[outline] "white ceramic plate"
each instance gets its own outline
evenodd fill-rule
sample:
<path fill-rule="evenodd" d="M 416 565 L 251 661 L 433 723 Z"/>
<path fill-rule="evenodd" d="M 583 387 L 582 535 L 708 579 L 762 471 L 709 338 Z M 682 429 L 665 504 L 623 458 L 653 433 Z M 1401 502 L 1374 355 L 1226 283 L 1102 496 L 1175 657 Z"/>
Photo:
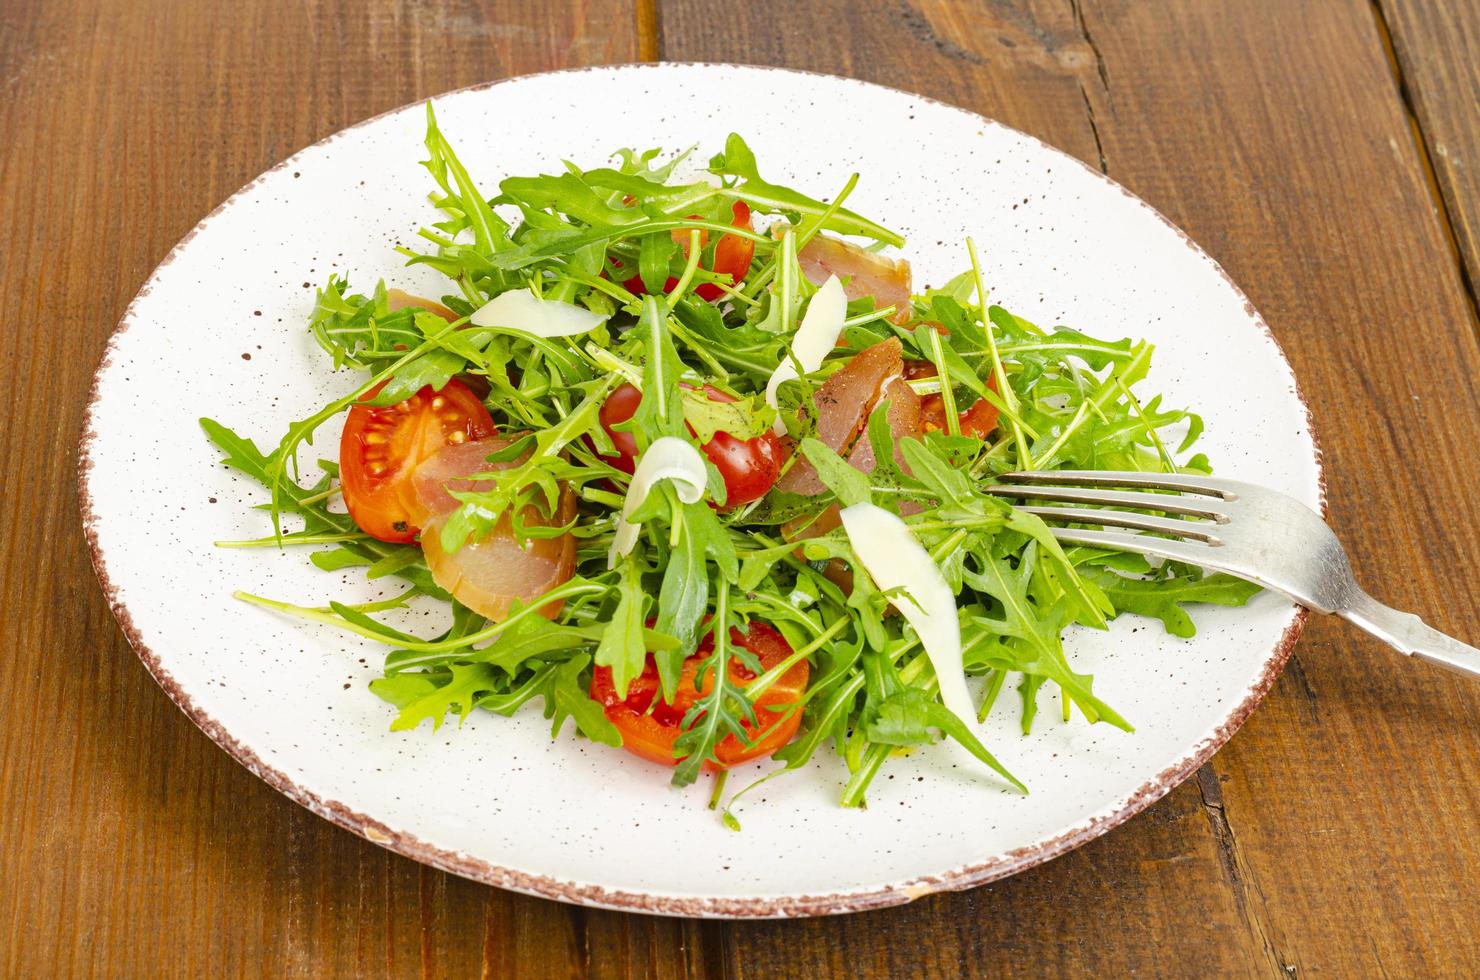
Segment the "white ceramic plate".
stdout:
<path fill-rule="evenodd" d="M 290 797 L 344 827 L 421 861 L 516 890 L 594 905 L 692 915 L 769 916 L 854 911 L 981 883 L 1049 859 L 1113 827 L 1185 778 L 1234 732 L 1272 682 L 1302 625 L 1303 611 L 1270 594 L 1241 609 L 1202 608 L 1195 641 L 1168 638 L 1156 624 L 1123 616 L 1109 633 L 1073 632 L 1071 661 L 1096 675 L 1096 691 L 1139 727 L 1135 734 L 1042 716 L 1032 737 L 1018 735 L 1016 699 L 1005 697 L 985 729 L 986 742 L 1033 790 L 1022 798 L 943 747 L 892 760 L 861 811 L 837 807 L 843 764 L 823 750 L 808 769 L 770 782 L 739 810 L 744 832 L 729 832 L 703 804 L 708 786 L 670 791 L 664 770 L 568 735 L 552 743 L 536 710 L 510 720 L 487 715 L 437 732 L 390 733 L 391 710 L 366 691 L 384 648 L 231 600 L 235 588 L 311 604 L 381 595 L 357 573 L 327 574 L 310 567 L 303 551 L 216 550 L 211 541 L 264 534 L 260 488 L 224 469 L 195 422 L 211 415 L 271 446 L 285 427 L 347 388 L 304 330 L 314 289 L 336 270 L 367 288 L 381 275 L 414 292 L 440 293 L 436 274 L 404 267 L 392 248 L 430 220 L 419 104 L 359 124 L 301 152 L 240 190 L 185 238 L 158 268 L 120 322 L 98 374 L 81 449 L 81 501 L 96 568 L 123 629 L 155 677 L 183 710 L 233 756 Z M 1104 177 L 1034 139 L 970 113 L 911 95 L 845 79 L 735 66 L 667 65 L 595 69 L 518 78 L 438 98 L 439 121 L 485 189 L 506 175 L 557 171 L 563 158 L 594 166 L 617 146 L 718 149 L 731 129 L 746 135 L 769 177 L 829 196 L 855 168 L 864 175 L 849 205 L 907 234 L 917 284 L 938 283 L 967 266 L 963 237 L 978 238 L 995 300 L 1041 324 L 1067 323 L 1096 335 L 1146 337 L 1158 345 L 1151 379 L 1140 390 L 1201 411 L 1208 425 L 1202 444 L 1222 475 L 1260 482 L 1321 507 L 1321 470 L 1308 418 L 1289 366 L 1259 316 L 1215 263 L 1152 209 Z M 332 455 L 338 433 L 325 430 L 317 443 Z"/>

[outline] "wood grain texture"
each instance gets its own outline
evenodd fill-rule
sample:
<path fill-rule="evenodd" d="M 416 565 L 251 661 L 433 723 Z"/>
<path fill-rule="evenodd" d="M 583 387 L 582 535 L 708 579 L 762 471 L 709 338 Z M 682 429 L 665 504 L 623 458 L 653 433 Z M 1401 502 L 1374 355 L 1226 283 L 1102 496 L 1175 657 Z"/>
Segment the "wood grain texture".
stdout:
<path fill-rule="evenodd" d="M 567 65 L 632 60 L 638 55 L 636 15 L 628 1 L 471 3 L 134 0 L 9 0 L 0 6 L 0 254 L 0 354 L 22 374 L 4 388 L 0 449 L 6 462 L 0 500 L 5 652 L 0 658 L 0 759 L 0 976 L 292 975 L 297 976 L 472 975 L 569 976 L 594 959 L 624 972 L 682 976 L 691 928 L 680 922 L 592 913 L 505 893 L 427 869 L 344 833 L 279 796 L 218 750 L 164 697 L 120 636 L 98 592 L 78 526 L 74 460 L 83 404 L 105 338 L 155 263 L 218 202 L 280 158 L 359 119 L 460 85 Z"/>
<path fill-rule="evenodd" d="M 1463 263 L 1466 287 L 1474 304 L 1480 279 L 1480 123 L 1480 6 L 1465 0 L 1373 0 L 1373 13 L 1388 44 L 1405 104 L 1412 116 L 1418 148 L 1432 172 L 1440 216 L 1449 227 Z"/>
<path fill-rule="evenodd" d="M 329 825 L 272 792 L 199 734 L 152 683 L 114 626 L 91 574 L 76 517 L 73 455 L 86 389 L 108 331 L 156 261 L 219 200 L 288 153 L 355 120 L 458 85 L 564 65 L 660 58 L 756 61 L 854 75 L 953 101 L 1028 131 L 1103 169 L 1166 213 L 1220 260 L 1263 312 L 1295 362 L 1326 447 L 1333 519 L 1373 592 L 1466 636 L 1479 636 L 1480 511 L 1466 496 L 1480 460 L 1479 360 L 1473 311 L 1423 167 L 1428 152 L 1459 238 L 1480 200 L 1464 169 L 1480 134 L 1472 107 L 1473 33 L 1461 5 L 1381 0 L 1421 123 L 1416 143 L 1373 9 L 1361 0 L 1138 3 L 1127 0 L 891 0 L 866 7 L 840 0 L 516 2 L 7 0 L 0 13 L 0 362 L 13 366 L 0 424 L 0 589 L 6 645 L 0 671 L 0 975 L 633 976 L 1130 974 L 1263 976 L 1473 973 L 1480 963 L 1474 923 L 1480 862 L 1480 690 L 1389 653 L 1338 623 L 1314 623 L 1269 701 L 1215 761 L 1140 818 L 1052 864 L 968 893 L 838 920 L 720 925 L 580 910 L 498 891 L 418 866 Z"/>

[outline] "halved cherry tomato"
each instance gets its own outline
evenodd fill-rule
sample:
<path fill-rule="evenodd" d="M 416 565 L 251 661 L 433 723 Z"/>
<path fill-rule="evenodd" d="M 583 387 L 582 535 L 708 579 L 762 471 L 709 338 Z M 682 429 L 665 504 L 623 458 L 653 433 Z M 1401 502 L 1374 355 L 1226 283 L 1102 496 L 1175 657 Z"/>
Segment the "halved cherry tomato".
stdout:
<path fill-rule="evenodd" d="M 730 276 L 732 284 L 739 284 L 748 272 L 754 255 L 755 241 L 730 233 L 722 236 L 716 244 L 712 271 L 717 274 Z M 743 201 L 735 201 L 732 208 L 733 227 L 752 230 L 750 207 Z M 726 294 L 719 285 L 712 283 L 700 283 L 695 288 L 695 293 L 707 301 L 713 302 Z"/>
<path fill-rule="evenodd" d="M 996 407 L 984 399 L 977 399 L 970 407 L 958 413 L 958 421 L 961 434 L 977 438 L 984 438 L 996 428 L 999 412 Z M 921 427 L 923 431 L 947 431 L 943 397 L 939 393 L 922 396 L 921 405 Z M 907 379 L 929 378 L 937 376 L 937 370 L 932 362 L 920 360 L 910 360 L 905 363 L 904 374 Z M 987 386 L 993 392 L 997 391 L 995 377 L 988 377 Z"/>
<path fill-rule="evenodd" d="M 446 446 L 489 437 L 496 431 L 490 415 L 479 399 L 464 384 L 452 379 L 438 392 L 426 386 L 410 398 L 393 406 L 354 405 L 350 408 L 340 444 L 340 478 L 348 511 L 362 530 L 381 541 L 411 543 L 420 529 L 410 518 L 418 509 L 411 477 L 417 465 Z M 380 385 L 363 395 L 362 401 L 373 398 L 384 385 Z"/>
<path fill-rule="evenodd" d="M 774 434 L 768 431 L 750 439 L 742 439 L 723 431 L 718 431 L 700 448 L 720 472 L 726 487 L 726 508 L 732 508 L 760 499 L 776 484 L 783 458 L 780 442 Z M 599 421 L 611 439 L 619 455 L 600 457 L 612 466 L 629 474 L 634 472 L 638 453 L 633 433 L 618 430 L 613 427 L 632 418 L 641 402 L 641 391 L 631 384 L 624 384 L 610 393 L 599 412 Z M 704 393 L 709 400 L 726 403 L 736 401 L 732 396 L 711 386 L 705 386 Z"/>
<path fill-rule="evenodd" d="M 739 284 L 748 272 L 753 258 L 755 241 L 741 236 L 726 234 L 721 237 L 715 246 L 712 272 L 729 275 L 733 284 Z M 735 201 L 732 207 L 732 226 L 752 231 L 750 207 L 743 201 Z M 725 291 L 715 283 L 704 282 L 694 286 L 694 292 L 704 300 L 712 302 L 725 295 Z M 690 241 L 690 231 L 676 228 L 671 234 L 673 239 L 683 250 L 686 258 Z M 623 284 L 629 291 L 640 295 L 647 291 L 640 274 L 626 280 Z M 670 276 L 665 282 L 664 291 L 671 291 L 678 283 L 678 278 Z M 700 249 L 707 247 L 708 231 L 699 229 Z M 689 215 L 691 219 L 700 215 Z"/>
<path fill-rule="evenodd" d="M 685 662 L 673 704 L 663 702 L 655 659 L 649 654 L 643 673 L 630 682 L 625 700 L 618 696 L 608 667 L 596 667 L 589 696 L 603 705 L 605 713 L 622 735 L 623 748 L 643 758 L 670 766 L 677 763 L 674 753 L 685 713 L 699 700 L 713 690 L 715 678 L 707 674 L 702 690 L 695 690 L 695 679 L 703 659 L 713 653 L 712 632 Z M 799 727 L 802 713 L 796 706 L 806 687 L 810 672 L 805 659 L 792 666 L 754 702 L 758 723 L 745 725 L 749 746 L 731 734 L 716 746 L 717 766 L 707 763 L 707 768 L 724 768 L 774 753 L 794 737 Z M 754 620 L 747 625 L 748 633 L 732 627 L 730 641 L 754 654 L 765 672 L 792 654 L 792 648 L 773 626 Z M 756 675 L 733 657 L 728 666 L 729 678 L 739 686 L 750 682 Z"/>

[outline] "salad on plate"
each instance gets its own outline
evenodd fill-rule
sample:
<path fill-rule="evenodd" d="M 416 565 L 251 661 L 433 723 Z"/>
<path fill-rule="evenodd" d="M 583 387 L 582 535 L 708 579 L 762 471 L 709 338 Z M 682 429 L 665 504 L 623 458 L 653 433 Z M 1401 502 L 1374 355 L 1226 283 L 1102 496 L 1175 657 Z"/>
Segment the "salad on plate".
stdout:
<path fill-rule="evenodd" d="M 263 483 L 271 527 L 234 547 L 306 546 L 316 567 L 400 581 L 399 592 L 378 602 L 307 604 L 237 592 L 244 601 L 344 630 L 389 648 L 371 691 L 391 706 L 396 731 L 483 711 L 509 715 L 539 701 L 556 737 L 564 730 L 667 767 L 679 787 L 716 772 L 711 806 L 721 798 L 728 768 L 767 757 L 784 773 L 829 750 L 838 758 L 843 806 L 858 806 L 892 755 L 949 738 L 1018 790 L 1027 791 L 979 739 L 980 721 L 1014 701 L 1026 734 L 1046 697 L 1060 716 L 1132 729 L 1067 657 L 1062 636 L 1071 625 L 1100 629 L 1121 612 L 1157 617 L 1171 634 L 1191 637 L 1190 603 L 1244 604 L 1258 586 L 1181 564 L 1058 543 L 1043 520 L 988 492 L 998 473 L 1061 468 L 1209 472 L 1203 455 L 1186 456 L 1202 429 L 1198 416 L 1132 392 L 1151 370 L 1151 345 L 1036 325 L 990 302 L 975 243 L 966 241 L 962 275 L 916 293 L 899 234 L 846 206 L 858 174 L 822 199 L 765 179 L 747 142 L 733 133 L 702 169 L 686 154 L 618 150 L 607 166 L 505 178 L 489 198 L 455 155 L 428 105 L 426 143 L 437 220 L 403 256 L 447 277 L 444 296 L 419 298 L 379 282 L 361 293 L 336 274 L 320 289 L 307 328 L 345 379 L 343 395 L 290 427 L 269 453 L 217 420 L 200 421 L 227 464 Z M 437 635 L 414 635 L 391 623 L 412 600 L 446 605 Z M 344 415 L 338 458 L 301 463 L 317 429 Z"/>

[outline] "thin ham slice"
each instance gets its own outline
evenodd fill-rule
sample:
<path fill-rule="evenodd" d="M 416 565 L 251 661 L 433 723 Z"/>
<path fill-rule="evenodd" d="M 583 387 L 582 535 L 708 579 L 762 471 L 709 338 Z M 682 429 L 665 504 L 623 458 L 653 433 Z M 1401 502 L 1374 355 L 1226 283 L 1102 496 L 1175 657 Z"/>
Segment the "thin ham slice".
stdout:
<path fill-rule="evenodd" d="M 958 412 L 958 428 L 963 435 L 984 439 L 996 428 L 999 413 L 996 407 L 984 399 L 979 398 L 966 409 Z M 930 394 L 921 399 L 920 405 L 919 428 L 921 432 L 948 431 L 943 397 L 939 394 Z M 910 360 L 904 363 L 904 377 L 908 379 L 935 378 L 938 372 L 930 361 Z M 993 393 L 997 391 L 995 377 L 988 376 L 987 386 Z"/>
<path fill-rule="evenodd" d="M 407 502 L 408 508 L 419 525 L 437 516 L 444 516 L 457 508 L 460 502 L 448 491 L 467 491 L 488 489 L 492 481 L 468 479 L 470 475 L 508 469 L 523 462 L 527 455 L 510 461 L 489 462 L 487 457 L 510 446 L 517 439 L 495 436 L 449 446 L 428 457 L 411 475 L 415 503 Z"/>
<path fill-rule="evenodd" d="M 886 418 L 895 441 L 893 456 L 896 463 L 905 473 L 910 472 L 901 451 L 900 440 L 906 436 L 918 437 L 921 430 L 921 410 L 922 400 L 902 378 L 895 378 L 886 385 L 882 396 L 888 399 L 889 403 Z M 877 460 L 872 442 L 864 431 L 856 440 L 846 460 L 862 472 L 871 474 L 876 467 Z"/>
<path fill-rule="evenodd" d="M 907 474 L 909 470 L 898 443 L 905 437 L 920 437 L 922 400 L 904 380 L 901 342 L 892 337 L 857 354 L 851 363 L 820 388 L 815 399 L 819 409 L 819 438 L 841 453 L 852 442 L 845 457 L 850 464 L 864 473 L 872 473 L 878 464 L 875 451 L 864 430 L 869 414 L 883 396 L 890 400 L 886 418 L 895 441 L 894 460 Z M 781 526 L 782 536 L 790 542 L 826 534 L 842 525 L 839 508 L 835 502 L 819 514 L 798 517 Z M 809 461 L 802 457 L 779 485 L 790 479 L 796 493 L 812 497 L 825 489 Z M 822 573 L 847 594 L 852 592 L 853 574 L 841 560 L 832 559 Z M 920 507 L 908 501 L 903 509 L 905 513 L 917 513 Z M 846 430 L 845 439 L 837 436 Z"/>
<path fill-rule="evenodd" d="M 853 357 L 846 366 L 828 379 L 814 395 L 818 416 L 817 439 L 846 457 L 866 422 L 870 411 L 883 391 L 892 381 L 901 377 L 903 368 L 902 346 L 898 338 L 889 338 L 862 351 Z M 776 485 L 784 491 L 807 496 L 814 496 L 826 490 L 811 463 L 800 457 Z M 912 432 L 896 433 L 896 438 L 904 434 L 916 434 L 916 429 Z M 918 397 L 914 407 L 918 419 Z"/>
<path fill-rule="evenodd" d="M 457 314 L 445 305 L 430 299 L 412 294 L 396 288 L 387 289 L 387 302 L 389 311 L 394 312 L 404 308 L 413 307 L 421 308 L 440 317 L 450 323 L 458 318 Z"/>
<path fill-rule="evenodd" d="M 894 306 L 897 310 L 890 318 L 894 323 L 905 324 L 911 317 L 911 271 L 908 261 L 893 259 L 868 251 L 841 239 L 818 233 L 802 248 L 797 257 L 802 272 L 814 285 L 821 285 L 831 275 L 836 275 L 844 284 L 845 294 L 850 301 L 864 297 L 873 297 L 878 307 Z"/>
<path fill-rule="evenodd" d="M 434 581 L 468 607 L 496 622 L 507 617 L 515 601 L 527 603 L 569 579 L 574 569 L 577 545 L 572 533 L 532 539 L 522 548 L 514 534 L 512 513 L 505 513 L 486 537 L 466 542 L 457 552 L 448 553 L 439 538 L 448 518 L 460 503 L 448 491 L 486 488 L 489 482 L 468 479 L 469 475 L 517 466 L 522 459 L 490 463 L 486 456 L 508 446 L 513 441 L 500 436 L 444 448 L 419 466 L 412 476 L 416 497 L 425 514 L 421 544 Z M 570 523 L 576 515 L 577 499 L 569 487 L 562 484 L 556 514 L 548 518 L 539 506 L 524 506 L 519 519 L 525 527 L 559 527 Z M 538 610 L 541 615 L 554 619 L 563 604 L 555 601 Z"/>

